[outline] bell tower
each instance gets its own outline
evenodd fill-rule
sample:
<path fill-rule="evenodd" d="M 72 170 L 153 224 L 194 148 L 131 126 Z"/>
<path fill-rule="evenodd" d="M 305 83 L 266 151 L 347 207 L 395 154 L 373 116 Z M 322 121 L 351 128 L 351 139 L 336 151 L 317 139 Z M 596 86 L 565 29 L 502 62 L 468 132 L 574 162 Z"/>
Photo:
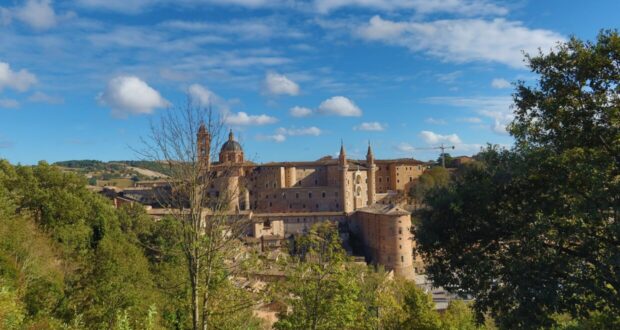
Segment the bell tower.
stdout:
<path fill-rule="evenodd" d="M 208 166 L 210 163 L 210 149 L 211 137 L 205 126 L 204 122 L 200 124 L 197 135 L 197 143 L 198 161 Z"/>

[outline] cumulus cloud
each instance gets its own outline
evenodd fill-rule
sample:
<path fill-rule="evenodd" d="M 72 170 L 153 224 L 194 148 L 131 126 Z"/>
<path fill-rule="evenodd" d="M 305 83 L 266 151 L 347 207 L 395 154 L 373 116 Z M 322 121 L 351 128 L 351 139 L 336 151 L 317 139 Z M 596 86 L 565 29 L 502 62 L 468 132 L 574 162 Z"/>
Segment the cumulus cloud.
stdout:
<path fill-rule="evenodd" d="M 289 114 L 294 117 L 306 117 L 312 115 L 313 111 L 310 109 L 305 107 L 295 106 L 289 110 Z"/>
<path fill-rule="evenodd" d="M 224 118 L 224 123 L 228 125 L 237 126 L 257 126 L 271 124 L 278 122 L 276 118 L 264 114 L 258 115 L 249 115 L 244 112 L 239 112 L 237 113 L 231 113 L 227 114 Z"/>
<path fill-rule="evenodd" d="M 354 127 L 354 130 L 365 131 L 384 131 L 387 125 L 379 123 L 380 122 L 364 122 Z"/>
<path fill-rule="evenodd" d="M 500 15 L 504 15 L 508 12 L 507 9 L 484 0 L 461 0 L 439 1 L 417 0 L 315 0 L 314 4 L 317 10 L 321 13 L 328 13 L 335 10 L 346 7 L 353 7 L 368 8 L 377 10 L 392 11 L 407 9 L 416 11 L 421 14 L 440 13 L 451 13 L 465 15 L 484 15 L 489 14 Z"/>
<path fill-rule="evenodd" d="M 428 144 L 448 143 L 457 144 L 461 144 L 462 142 L 457 134 L 453 134 L 445 135 L 438 134 L 431 131 L 420 131 L 420 137 Z"/>
<path fill-rule="evenodd" d="M 299 94 L 300 90 L 299 85 L 285 76 L 277 73 L 269 72 L 271 73 L 267 73 L 264 82 L 266 91 L 270 94 L 275 95 L 289 95 L 294 96 Z"/>
<path fill-rule="evenodd" d="M 48 29 L 55 26 L 58 21 L 50 0 L 28 0 L 23 7 L 17 8 L 14 12 L 15 17 L 35 29 L 42 30 Z"/>
<path fill-rule="evenodd" d="M 405 47 L 414 52 L 422 52 L 445 61 L 461 63 L 476 61 L 481 61 L 502 63 L 517 68 L 524 68 L 522 51 L 529 53 L 537 53 L 539 48 L 544 50 L 549 49 L 556 45 L 558 41 L 565 41 L 564 37 L 555 32 L 542 29 L 530 29 L 526 27 L 519 21 L 511 21 L 501 18 L 491 20 L 479 19 L 451 19 L 426 22 L 404 21 L 394 21 L 374 15 L 369 22 L 356 30 L 357 35 L 363 39 L 370 41 L 382 42 L 387 44 Z"/>
<path fill-rule="evenodd" d="M 354 117 L 358 117 L 362 115 L 362 110 L 349 99 L 345 97 L 341 96 L 334 96 L 324 101 L 319 105 L 318 112 L 322 114 L 329 115 L 343 116 Z"/>
<path fill-rule="evenodd" d="M 505 89 L 510 87 L 511 86 L 510 82 L 505 79 L 501 78 L 496 78 L 492 80 L 491 85 L 493 88 L 500 89 Z"/>
<path fill-rule="evenodd" d="M 35 75 L 31 73 L 24 69 L 17 71 L 13 71 L 8 63 L 4 62 L 0 62 L 0 91 L 5 88 L 10 88 L 20 92 L 23 92 L 29 89 L 32 85 L 37 83 L 37 79 Z"/>
<path fill-rule="evenodd" d="M 20 104 L 19 103 L 17 100 L 11 99 L 0 99 L 0 108 L 12 109 L 17 108 L 18 108 Z"/>
<path fill-rule="evenodd" d="M 188 94 L 191 100 L 195 105 L 203 107 L 214 107 L 220 110 L 225 112 L 229 110 L 230 105 L 230 101 L 224 99 L 208 88 L 202 85 L 198 84 L 191 84 L 188 89 Z"/>
<path fill-rule="evenodd" d="M 134 76 L 118 76 L 109 81 L 104 92 L 98 95 L 97 99 L 101 104 L 112 108 L 112 116 L 124 118 L 128 115 L 147 114 L 151 113 L 157 108 L 169 107 L 170 103 L 161 96 L 159 92 L 151 87 L 145 82 L 139 78 Z"/>

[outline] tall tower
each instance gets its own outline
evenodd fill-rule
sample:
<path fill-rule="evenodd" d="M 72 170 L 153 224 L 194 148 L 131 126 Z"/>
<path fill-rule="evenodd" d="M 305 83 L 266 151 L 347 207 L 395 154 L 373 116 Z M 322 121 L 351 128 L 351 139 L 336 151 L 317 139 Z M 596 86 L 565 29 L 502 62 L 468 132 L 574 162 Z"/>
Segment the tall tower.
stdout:
<path fill-rule="evenodd" d="M 210 163 L 210 148 L 211 138 L 210 134 L 206 129 L 204 123 L 201 123 L 197 134 L 197 141 L 198 161 L 208 166 Z"/>
<path fill-rule="evenodd" d="M 374 156 L 371 147 L 370 143 L 369 141 L 368 149 L 366 157 L 367 163 L 367 178 L 368 182 L 367 183 L 368 205 L 373 205 L 376 201 L 375 175 L 376 168 Z"/>
<path fill-rule="evenodd" d="M 348 173 L 349 166 L 347 160 L 343 142 L 341 140 L 341 146 L 339 158 L 339 162 L 341 174 L 341 191 L 343 210 L 345 213 L 349 213 L 353 211 L 351 202 L 349 199 L 349 195 L 350 191 L 349 186 L 347 181 Z"/>

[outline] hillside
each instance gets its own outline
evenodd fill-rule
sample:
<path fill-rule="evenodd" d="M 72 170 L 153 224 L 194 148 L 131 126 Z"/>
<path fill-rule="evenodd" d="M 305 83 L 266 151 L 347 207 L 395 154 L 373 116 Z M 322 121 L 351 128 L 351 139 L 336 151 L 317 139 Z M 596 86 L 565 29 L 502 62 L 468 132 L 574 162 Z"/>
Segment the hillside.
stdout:
<path fill-rule="evenodd" d="M 95 186 L 113 186 L 126 187 L 133 186 L 135 182 L 147 180 L 155 180 L 167 177 L 165 168 L 160 163 L 149 161 L 132 161 L 128 160 L 104 162 L 96 160 L 68 160 L 66 161 L 60 161 L 53 164 L 66 171 L 74 172 L 84 176 L 89 179 L 89 184 Z"/>

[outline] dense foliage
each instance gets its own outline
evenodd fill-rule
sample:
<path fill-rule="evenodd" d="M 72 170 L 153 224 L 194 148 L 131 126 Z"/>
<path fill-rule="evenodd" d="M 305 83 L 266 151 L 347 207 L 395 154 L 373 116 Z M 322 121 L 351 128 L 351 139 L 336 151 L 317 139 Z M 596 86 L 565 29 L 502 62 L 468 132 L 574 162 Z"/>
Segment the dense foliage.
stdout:
<path fill-rule="evenodd" d="M 280 319 L 275 325 L 276 329 L 416 329 L 422 330 L 479 329 L 469 306 L 460 301 L 453 301 L 446 312 L 442 316 L 437 312 L 431 296 L 418 288 L 414 282 L 398 278 L 390 279 L 387 273 L 354 263 L 343 249 L 337 227 L 329 222 L 313 225 L 308 234 L 296 238 L 292 247 L 294 259 L 288 266 L 287 279 L 279 289 L 286 297 L 286 302 L 290 309 L 279 314 Z"/>
<path fill-rule="evenodd" d="M 85 180 L 76 174 L 64 172 L 43 162 L 36 166 L 13 166 L 5 161 L 0 161 L 0 329 L 55 329 L 59 328 L 88 329 L 157 329 L 161 328 L 184 329 L 190 326 L 188 290 L 184 261 L 178 247 L 179 225 L 167 218 L 156 222 L 146 215 L 140 206 L 114 209 L 107 200 L 87 190 Z M 219 328 L 238 328 L 249 322 L 255 322 L 248 308 L 236 308 L 224 318 L 214 318 L 213 323 Z M 225 297 L 238 297 L 245 292 L 231 285 L 221 285 L 219 293 Z M 220 304 L 231 304 L 228 300 L 222 299 Z"/>
<path fill-rule="evenodd" d="M 450 186 L 429 192 L 426 201 L 430 207 L 422 215 L 421 225 L 417 231 L 419 250 L 427 262 L 429 275 L 438 284 L 454 290 L 473 294 L 476 299 L 475 307 L 480 314 L 489 311 L 503 328 L 532 328 L 553 326 L 565 315 L 572 317 L 576 328 L 620 328 L 620 37 L 616 31 L 605 31 L 600 34 L 596 43 L 583 42 L 574 38 L 550 53 L 527 58 L 530 68 L 540 77 L 538 83 L 532 86 L 519 81 L 515 95 L 515 119 L 509 129 L 516 141 L 515 147 L 509 151 L 489 148 L 478 156 L 479 162 L 463 168 Z"/>

